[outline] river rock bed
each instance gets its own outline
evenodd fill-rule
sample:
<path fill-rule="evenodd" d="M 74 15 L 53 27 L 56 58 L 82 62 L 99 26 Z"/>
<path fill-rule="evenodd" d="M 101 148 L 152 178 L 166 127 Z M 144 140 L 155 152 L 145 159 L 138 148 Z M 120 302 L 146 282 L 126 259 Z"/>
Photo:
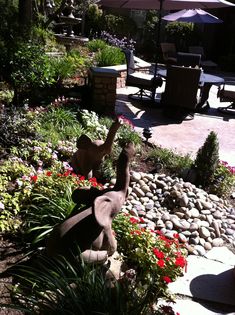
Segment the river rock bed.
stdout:
<path fill-rule="evenodd" d="M 122 209 L 123 212 L 128 213 L 135 217 L 143 218 L 144 222 L 140 226 L 154 230 L 160 230 L 163 234 L 169 238 L 173 238 L 174 233 L 178 233 L 180 241 L 186 244 L 189 253 L 202 256 L 213 247 L 228 245 L 235 248 L 235 209 L 224 200 L 213 194 L 208 193 L 189 182 L 185 182 L 180 178 L 173 178 L 164 174 L 153 174 L 131 171 L 131 177 L 128 197 Z"/>

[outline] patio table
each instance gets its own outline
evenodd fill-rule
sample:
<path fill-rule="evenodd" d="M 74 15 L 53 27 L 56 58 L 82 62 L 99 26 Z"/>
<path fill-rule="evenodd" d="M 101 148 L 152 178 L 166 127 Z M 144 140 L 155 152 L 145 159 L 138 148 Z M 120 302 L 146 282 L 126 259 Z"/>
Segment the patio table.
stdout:
<path fill-rule="evenodd" d="M 206 108 L 207 110 L 209 107 L 209 103 L 208 101 L 210 89 L 212 85 L 218 85 L 218 86 L 224 83 L 224 78 L 203 72 L 202 72 L 200 76 L 199 83 L 199 87 L 201 91 L 200 94 L 200 100 L 198 104 L 197 105 L 196 110 L 200 111 L 201 110 Z M 166 68 L 162 70 L 160 70 L 157 72 L 160 77 L 166 78 L 167 72 Z"/>

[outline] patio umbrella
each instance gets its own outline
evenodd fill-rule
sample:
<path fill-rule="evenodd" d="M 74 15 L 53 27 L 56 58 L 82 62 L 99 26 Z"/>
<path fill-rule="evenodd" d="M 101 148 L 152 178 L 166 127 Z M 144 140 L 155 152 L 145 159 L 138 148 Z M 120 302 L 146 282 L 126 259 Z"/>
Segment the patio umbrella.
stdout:
<path fill-rule="evenodd" d="M 156 44 L 158 48 L 159 46 L 160 36 L 162 16 L 162 10 L 179 10 L 184 9 L 207 8 L 219 8 L 226 7 L 235 6 L 235 4 L 224 0 L 100 0 L 98 3 L 104 7 L 119 8 L 133 9 L 150 10 L 159 10 L 159 17 L 157 33 L 156 40 Z M 155 72 L 155 76 L 157 72 L 157 63 L 156 61 Z"/>
<path fill-rule="evenodd" d="M 205 8 L 219 8 L 224 7 L 235 6 L 234 4 L 225 0 L 101 0 L 97 3 L 105 7 L 122 8 L 130 9 L 153 10 L 177 10 L 184 9 Z"/>
<path fill-rule="evenodd" d="M 161 19 L 172 22 L 173 21 L 187 22 L 196 23 L 222 23 L 223 21 L 217 17 L 201 9 L 184 9 L 171 14 L 168 14 Z"/>

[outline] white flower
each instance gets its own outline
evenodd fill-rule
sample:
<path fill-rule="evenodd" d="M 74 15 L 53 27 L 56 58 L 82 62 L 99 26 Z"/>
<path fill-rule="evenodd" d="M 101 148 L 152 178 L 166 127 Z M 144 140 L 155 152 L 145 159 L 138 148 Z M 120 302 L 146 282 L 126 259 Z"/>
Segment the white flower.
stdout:
<path fill-rule="evenodd" d="M 21 187 L 23 185 L 23 181 L 19 179 L 16 179 L 16 182 L 19 187 Z"/>
<path fill-rule="evenodd" d="M 0 209 L 2 210 L 6 209 L 5 208 L 4 204 L 0 201 Z"/>

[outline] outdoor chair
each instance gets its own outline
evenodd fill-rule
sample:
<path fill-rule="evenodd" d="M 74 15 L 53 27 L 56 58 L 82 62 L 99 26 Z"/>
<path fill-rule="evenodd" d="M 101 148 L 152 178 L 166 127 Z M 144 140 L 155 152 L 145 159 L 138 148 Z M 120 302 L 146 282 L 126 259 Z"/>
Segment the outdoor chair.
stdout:
<path fill-rule="evenodd" d="M 164 62 L 168 65 L 169 64 L 175 64 L 177 63 L 177 59 L 176 57 L 177 53 L 175 44 L 173 43 L 169 43 L 165 42 L 160 44 L 162 52 Z"/>
<path fill-rule="evenodd" d="M 230 114 L 235 114 L 235 81 L 226 81 L 225 84 L 224 83 L 222 87 L 219 87 L 218 93 L 217 95 L 219 98 L 221 102 L 230 102 L 232 103 L 227 106 L 223 107 L 218 107 L 218 110 L 223 113 Z"/>
<path fill-rule="evenodd" d="M 155 97 L 156 88 L 161 86 L 162 84 L 162 80 L 159 76 L 155 76 L 151 74 L 138 71 L 139 70 L 135 68 L 134 56 L 133 51 L 128 49 L 123 49 L 126 59 L 127 67 L 126 86 L 130 86 L 139 88 L 139 92 L 132 94 L 128 96 L 132 98 L 134 97 L 138 99 L 143 100 L 143 97 L 147 98 L 153 101 L 154 101 Z"/>
<path fill-rule="evenodd" d="M 204 49 L 202 46 L 189 46 L 189 53 L 191 53 L 200 54 L 201 56 L 201 67 L 204 68 L 209 69 L 218 67 L 216 63 L 212 61 L 207 59 L 205 54 Z"/>
<path fill-rule="evenodd" d="M 162 94 L 161 100 L 161 104 L 163 107 L 163 112 L 169 117 L 177 119 L 193 119 L 195 110 L 198 103 L 199 102 L 198 95 L 199 82 L 201 71 L 199 68 L 192 68 L 172 65 L 167 68 L 165 91 Z"/>
<path fill-rule="evenodd" d="M 177 65 L 181 66 L 190 67 L 196 67 L 196 66 L 200 67 L 201 63 L 201 55 L 199 54 L 187 53 L 181 52 L 177 52 Z"/>

